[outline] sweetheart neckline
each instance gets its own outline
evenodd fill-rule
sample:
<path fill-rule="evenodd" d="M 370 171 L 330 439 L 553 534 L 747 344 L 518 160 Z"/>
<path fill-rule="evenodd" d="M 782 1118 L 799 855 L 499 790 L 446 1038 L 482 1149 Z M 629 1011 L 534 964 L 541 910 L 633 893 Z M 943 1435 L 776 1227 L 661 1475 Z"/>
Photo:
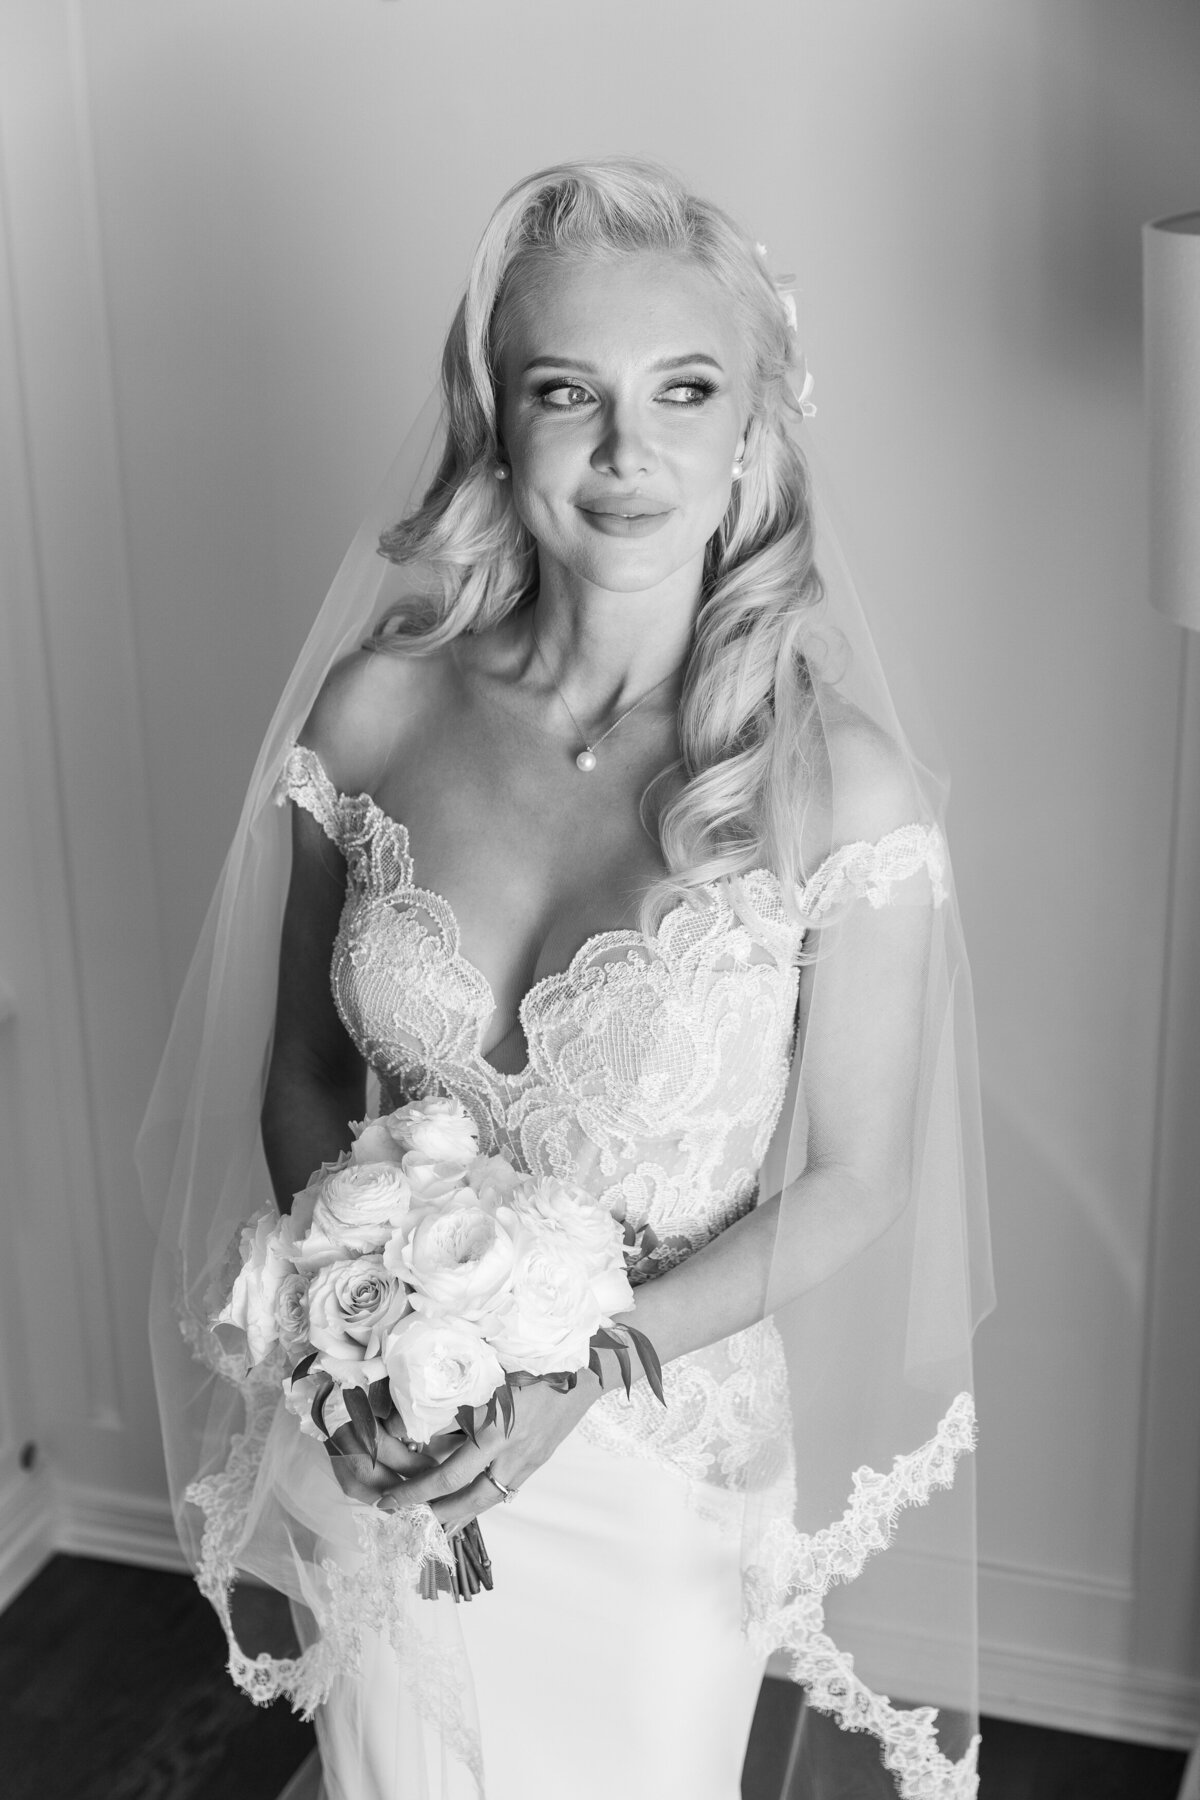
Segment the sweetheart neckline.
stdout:
<path fill-rule="evenodd" d="M 668 920 L 690 905 L 685 898 L 673 903 L 649 935 L 633 927 L 609 928 L 592 934 L 582 942 L 563 968 L 534 979 L 517 1006 L 515 1025 L 520 1026 L 526 1045 L 526 1061 L 518 1071 L 507 1072 L 496 1068 L 482 1048 L 483 1031 L 498 1007 L 493 986 L 484 971 L 461 950 L 462 932 L 456 912 L 447 897 L 434 889 L 419 887 L 413 879 L 409 891 L 435 899 L 443 906 L 455 932 L 451 956 L 481 982 L 493 1010 L 475 1031 L 475 1056 L 492 1077 L 507 1084 L 523 1083 L 532 1073 L 533 1067 L 525 1021 L 525 1008 L 537 992 L 548 984 L 568 978 L 585 952 L 601 941 L 638 943 L 654 951 Z M 335 804 L 362 805 L 368 812 L 401 835 L 403 852 L 415 878 L 416 864 L 411 851 L 411 836 L 406 824 L 383 809 L 366 790 L 354 796 L 337 789 L 316 752 L 306 745 L 294 745 L 311 759 Z M 768 866 L 762 865 L 741 873 L 740 880 L 763 874 L 779 888 L 778 878 Z M 721 905 L 717 883 L 703 883 L 704 891 L 717 896 Z"/>

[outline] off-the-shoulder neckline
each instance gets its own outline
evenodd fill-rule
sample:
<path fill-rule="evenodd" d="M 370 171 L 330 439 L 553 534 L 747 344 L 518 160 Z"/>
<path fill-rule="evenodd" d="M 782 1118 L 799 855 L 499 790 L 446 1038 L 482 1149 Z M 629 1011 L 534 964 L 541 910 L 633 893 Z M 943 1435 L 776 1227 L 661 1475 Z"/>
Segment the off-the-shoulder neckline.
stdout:
<path fill-rule="evenodd" d="M 335 811 L 348 807 L 361 807 L 367 818 L 395 833 L 410 870 L 410 891 L 433 899 L 442 907 L 454 933 L 450 952 L 457 965 L 477 981 L 491 1010 L 480 1023 L 476 1047 L 479 1060 L 493 1076 L 511 1085 L 525 1081 L 533 1071 L 529 1057 L 520 1071 L 504 1072 L 491 1063 L 482 1047 L 482 1031 L 498 1009 L 493 988 L 483 970 L 461 951 L 461 928 L 451 903 L 436 890 L 420 888 L 411 878 L 415 871 L 407 825 L 384 810 L 367 791 L 352 796 L 336 788 L 317 752 L 310 747 L 293 742 L 287 755 L 300 754 L 320 785 L 326 802 Z M 615 948 L 640 946 L 655 952 L 671 920 L 690 906 L 685 897 L 667 909 L 649 934 L 630 927 L 607 928 L 587 936 L 563 968 L 540 977 L 530 985 L 517 1007 L 516 1020 L 528 1045 L 525 1013 L 535 997 L 554 984 L 569 985 L 583 959 L 602 945 Z M 887 833 L 874 844 L 864 840 L 845 844 L 830 852 L 797 891 L 800 896 L 820 890 L 822 878 L 863 852 L 879 853 L 891 841 L 916 829 L 934 831 L 914 820 Z M 778 896 L 783 888 L 775 872 L 763 864 L 740 874 L 737 879 L 752 884 L 759 878 L 768 882 Z M 714 903 L 738 918 L 722 883 L 702 884 Z M 790 927 L 798 946 L 817 919 L 803 919 Z"/>

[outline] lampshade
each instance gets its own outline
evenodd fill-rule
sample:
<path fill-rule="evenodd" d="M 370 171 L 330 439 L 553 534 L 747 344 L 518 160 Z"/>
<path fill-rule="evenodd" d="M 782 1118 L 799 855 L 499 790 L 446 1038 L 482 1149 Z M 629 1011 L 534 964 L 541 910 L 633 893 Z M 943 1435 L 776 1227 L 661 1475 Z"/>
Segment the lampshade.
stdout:
<path fill-rule="evenodd" d="M 1200 211 L 1157 220 L 1143 226 L 1144 330 L 1148 447 L 1149 557 L 1150 599 L 1157 609 L 1183 626 L 1200 631 Z"/>

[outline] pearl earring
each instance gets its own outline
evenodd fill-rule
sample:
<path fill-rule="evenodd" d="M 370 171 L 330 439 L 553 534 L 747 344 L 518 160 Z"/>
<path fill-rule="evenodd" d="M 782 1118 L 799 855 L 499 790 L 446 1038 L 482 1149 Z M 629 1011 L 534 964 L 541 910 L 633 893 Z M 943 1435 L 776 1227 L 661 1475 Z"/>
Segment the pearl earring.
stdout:
<path fill-rule="evenodd" d="M 493 472 L 496 480 L 502 481 L 508 479 L 508 470 L 503 464 L 497 463 L 494 468 Z"/>
<path fill-rule="evenodd" d="M 740 480 L 743 476 L 744 468 L 743 461 L 740 459 L 734 462 L 732 469 L 732 477 L 734 481 Z"/>

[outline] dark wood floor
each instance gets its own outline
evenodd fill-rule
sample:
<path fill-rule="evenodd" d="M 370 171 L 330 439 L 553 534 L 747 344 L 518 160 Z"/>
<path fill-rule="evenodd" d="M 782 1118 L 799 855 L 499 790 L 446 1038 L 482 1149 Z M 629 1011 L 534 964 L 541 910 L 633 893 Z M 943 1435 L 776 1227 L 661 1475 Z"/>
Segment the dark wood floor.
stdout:
<path fill-rule="evenodd" d="M 0 1788 L 5 1800 L 272 1800 L 311 1746 L 312 1733 L 282 1705 L 258 1709 L 234 1689 L 224 1672 L 223 1642 L 216 1621 L 192 1583 L 182 1576 L 70 1556 L 55 1557 L 0 1617 Z M 981 1788 L 983 1800 L 1174 1800 L 1184 1764 L 1183 1754 L 1000 1722 L 985 1722 Z M 778 1749 L 795 1692 L 787 1682 L 765 1683 L 747 1765 L 745 1800 L 809 1800 L 799 1789 L 780 1795 Z"/>

